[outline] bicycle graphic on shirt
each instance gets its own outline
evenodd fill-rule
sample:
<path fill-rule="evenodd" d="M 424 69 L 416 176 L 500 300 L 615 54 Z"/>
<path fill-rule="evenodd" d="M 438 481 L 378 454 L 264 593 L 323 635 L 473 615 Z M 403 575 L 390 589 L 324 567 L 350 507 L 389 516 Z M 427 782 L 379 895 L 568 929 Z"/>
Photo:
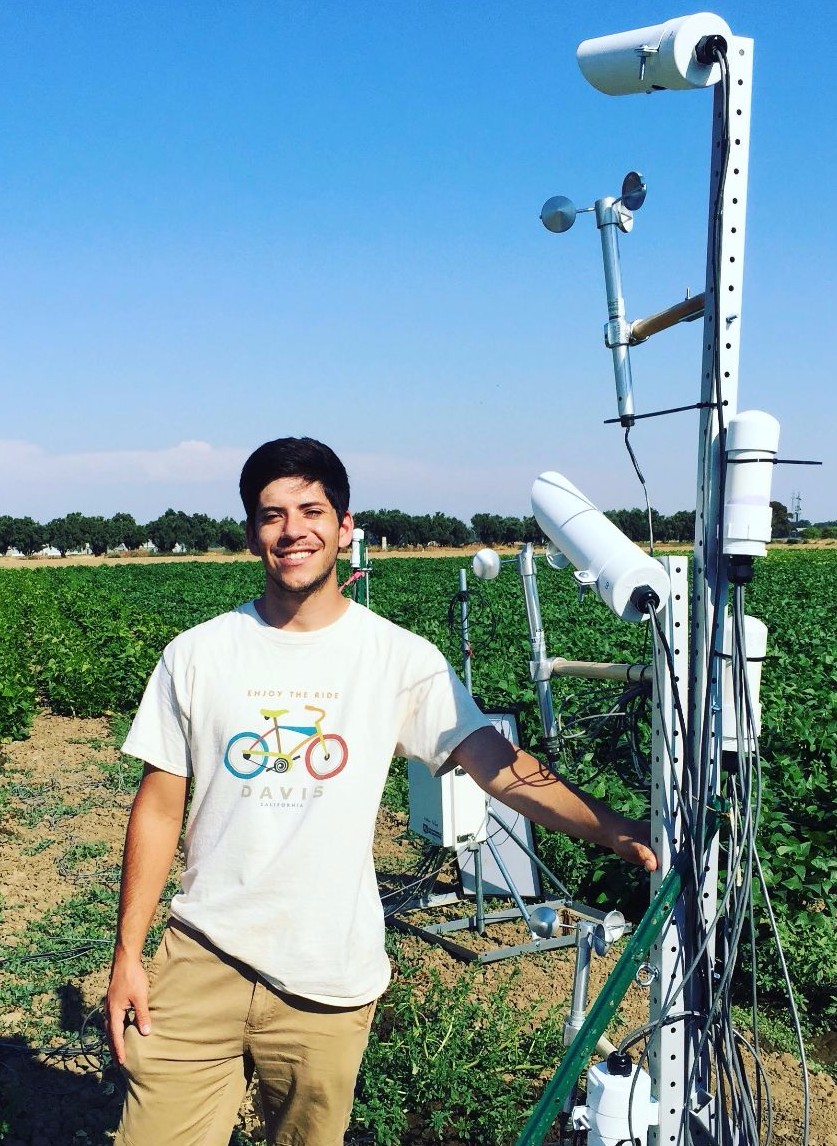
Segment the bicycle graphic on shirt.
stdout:
<path fill-rule="evenodd" d="M 235 734 L 228 742 L 224 756 L 224 766 L 236 777 L 243 780 L 252 779 L 264 772 L 286 773 L 301 759 L 311 776 L 318 780 L 330 779 L 342 771 L 348 760 L 348 748 L 344 739 L 339 734 L 323 732 L 322 725 L 326 711 L 312 705 L 305 705 L 305 710 L 315 714 L 312 725 L 279 724 L 279 718 L 289 713 L 289 709 L 261 709 L 260 714 L 273 725 L 263 734 L 247 731 Z M 283 748 L 282 732 L 300 734 L 301 738 L 289 747 Z M 275 749 L 270 746 L 270 739 L 275 740 Z"/>

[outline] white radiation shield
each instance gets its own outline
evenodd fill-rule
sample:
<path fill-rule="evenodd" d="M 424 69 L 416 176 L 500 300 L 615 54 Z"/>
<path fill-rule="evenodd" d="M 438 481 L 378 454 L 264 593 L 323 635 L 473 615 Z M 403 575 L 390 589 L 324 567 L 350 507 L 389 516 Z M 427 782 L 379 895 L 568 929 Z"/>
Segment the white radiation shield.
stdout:
<path fill-rule="evenodd" d="M 727 472 L 726 476 L 723 551 L 729 555 L 764 556 L 771 537 L 772 520 L 771 495 L 773 468 L 778 449 L 780 426 L 776 419 L 766 412 L 752 410 L 739 412 L 729 420 L 726 437 Z"/>
<path fill-rule="evenodd" d="M 635 545 L 564 476 L 550 470 L 537 477 L 532 489 L 532 509 L 539 526 L 555 547 L 566 556 L 576 570 L 576 579 L 580 585 L 593 588 L 606 605 L 623 620 L 635 622 L 645 619 L 649 608 L 659 609 L 668 599 L 670 591 L 668 576 L 662 565 Z"/>
<path fill-rule="evenodd" d="M 661 89 L 684 90 L 711 86 L 720 80 L 720 69 L 717 63 L 704 64 L 698 61 L 695 50 L 708 37 L 719 37 L 729 44 L 733 38 L 730 28 L 724 20 L 711 13 L 699 13 L 673 19 L 662 24 L 583 41 L 577 49 L 577 58 L 580 69 L 589 83 L 603 93 L 613 95 L 633 94 Z"/>

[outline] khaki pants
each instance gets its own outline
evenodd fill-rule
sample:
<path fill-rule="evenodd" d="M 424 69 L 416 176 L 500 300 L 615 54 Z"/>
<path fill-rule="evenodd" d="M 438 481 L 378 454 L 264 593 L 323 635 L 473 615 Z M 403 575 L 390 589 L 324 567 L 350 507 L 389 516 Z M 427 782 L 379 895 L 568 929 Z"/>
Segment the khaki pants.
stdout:
<path fill-rule="evenodd" d="M 127 1030 L 125 1074 L 128 1088 L 115 1146 L 227 1146 L 236 1117 L 255 1066 L 267 1125 L 267 1142 L 274 1146 L 342 1146 L 350 1116 L 355 1082 L 376 1004 L 347 1008 L 333 1008 L 279 992 L 265 985 L 250 969 L 215 949 L 205 938 L 170 922 L 149 970 L 152 1033 L 143 1037 L 132 1024 Z"/>

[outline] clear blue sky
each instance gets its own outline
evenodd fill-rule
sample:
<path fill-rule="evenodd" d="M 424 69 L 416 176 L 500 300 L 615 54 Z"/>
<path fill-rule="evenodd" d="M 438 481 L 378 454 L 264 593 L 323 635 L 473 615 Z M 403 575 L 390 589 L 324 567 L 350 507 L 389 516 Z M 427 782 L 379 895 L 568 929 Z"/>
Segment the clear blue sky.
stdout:
<path fill-rule="evenodd" d="M 588 214 L 565 236 L 550 235 L 538 220 L 543 201 L 560 192 L 583 206 L 617 191 L 631 167 L 649 180 L 648 200 L 620 249 L 628 318 L 642 317 L 703 288 L 711 105 L 710 91 L 611 98 L 588 86 L 574 61 L 579 40 L 684 15 L 695 6 L 547 3 L 542 0 L 282 0 L 67 2 L 8 0 L 0 6 L 0 512 L 46 520 L 74 510 L 108 515 L 124 510 L 145 522 L 168 507 L 240 517 L 236 476 L 246 454 L 264 439 L 285 434 L 319 435 L 346 458 L 357 508 L 527 514 L 532 480 L 544 469 L 560 469 L 603 509 L 639 505 L 642 497 L 617 428 L 602 423 L 616 413 L 611 357 L 601 341 L 606 309 L 598 234 Z M 756 44 L 739 407 L 766 409 L 782 422 L 780 456 L 823 460 L 823 468 L 776 467 L 772 495 L 788 504 L 799 490 L 804 517 L 837 518 L 833 438 L 837 419 L 832 341 L 836 95 L 834 55 L 824 39 L 823 2 L 729 1 L 712 9 Z M 696 414 L 638 423 L 631 439 L 648 480 L 652 502 L 663 514 L 694 506 Z M 685 404 L 699 397 L 700 323 L 675 330 L 631 352 L 638 411 Z"/>

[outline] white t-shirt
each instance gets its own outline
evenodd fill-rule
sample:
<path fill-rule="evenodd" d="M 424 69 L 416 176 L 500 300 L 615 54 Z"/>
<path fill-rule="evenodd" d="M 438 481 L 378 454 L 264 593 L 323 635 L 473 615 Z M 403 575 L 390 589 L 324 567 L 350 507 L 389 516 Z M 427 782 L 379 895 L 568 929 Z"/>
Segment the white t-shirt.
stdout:
<path fill-rule="evenodd" d="M 123 750 L 165 771 L 194 778 L 186 833 L 182 890 L 172 899 L 172 916 L 206 935 L 218 948 L 247 964 L 280 990 L 333 1005 L 356 1006 L 378 998 L 389 981 L 390 969 L 383 945 L 384 923 L 372 856 L 375 819 L 393 754 L 424 760 L 434 774 L 469 734 L 489 724 L 441 653 L 432 644 L 352 602 L 335 624 L 310 632 L 287 632 L 263 623 L 252 602 L 180 634 L 167 647 L 150 680 Z"/>

